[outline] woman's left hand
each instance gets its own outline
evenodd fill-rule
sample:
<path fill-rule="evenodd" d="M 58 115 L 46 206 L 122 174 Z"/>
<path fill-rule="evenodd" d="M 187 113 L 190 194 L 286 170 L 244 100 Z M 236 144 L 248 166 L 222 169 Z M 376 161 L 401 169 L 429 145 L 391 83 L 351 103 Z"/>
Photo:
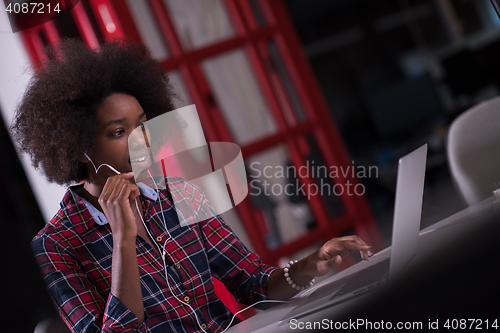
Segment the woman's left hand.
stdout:
<path fill-rule="evenodd" d="M 373 255 L 370 250 L 371 247 L 366 244 L 359 236 L 353 235 L 330 239 L 318 250 L 307 257 L 308 265 L 308 273 L 314 276 L 320 276 L 324 275 L 334 268 L 341 264 L 343 258 L 349 254 L 355 252 L 360 252 L 362 260 L 366 260 Z"/>
<path fill-rule="evenodd" d="M 338 238 L 334 238 L 325 243 L 322 247 L 307 257 L 289 266 L 289 276 L 297 286 L 306 286 L 315 277 L 326 275 L 332 269 L 341 264 L 344 257 L 353 252 L 360 252 L 362 259 L 366 260 L 373 255 L 370 251 L 370 248 L 359 236 L 353 235 Z M 271 275 L 268 281 L 268 295 L 270 299 L 278 299 L 283 300 L 288 299 L 297 293 L 297 289 L 290 287 L 289 281 L 284 278 L 284 269 L 277 269 Z"/>

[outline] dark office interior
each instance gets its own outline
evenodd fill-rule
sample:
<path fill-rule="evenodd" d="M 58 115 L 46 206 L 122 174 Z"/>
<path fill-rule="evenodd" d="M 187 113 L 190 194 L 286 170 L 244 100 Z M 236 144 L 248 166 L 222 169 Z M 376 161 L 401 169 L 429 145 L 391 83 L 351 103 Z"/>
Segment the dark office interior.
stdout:
<path fill-rule="evenodd" d="M 290 14 L 330 109 L 353 161 L 362 165 L 378 165 L 379 179 L 365 179 L 371 207 L 385 233 L 386 239 L 390 239 L 390 225 L 393 201 L 397 159 L 425 142 L 429 144 L 426 180 L 425 199 L 447 196 L 448 200 L 424 200 L 422 227 L 429 225 L 463 208 L 461 201 L 454 190 L 446 160 L 446 136 L 449 125 L 462 112 L 484 100 L 498 95 L 500 87 L 500 68 L 497 60 L 500 53 L 500 39 L 497 30 L 500 22 L 489 1 L 449 1 L 456 16 L 450 19 L 433 0 L 329 1 L 314 0 L 310 1 L 296 0 L 287 2 Z"/>
<path fill-rule="evenodd" d="M 443 11 L 437 0 L 285 0 L 285 4 L 336 125 L 341 134 L 350 157 L 355 164 L 378 166 L 379 173 L 377 178 L 362 179 L 370 206 L 386 242 L 390 242 L 397 159 L 424 143 L 429 145 L 422 223 L 423 228 L 452 214 L 465 207 L 452 182 L 446 158 L 446 141 L 448 127 L 454 119 L 467 109 L 500 93 L 500 22 L 488 0 L 455 0 L 441 1 L 453 7 L 454 17 Z M 10 124 L 2 124 L 0 134 L 2 159 L 0 164 L 2 193 L 3 253 L 3 300 L 10 305 L 4 308 L 4 332 L 32 332 L 37 322 L 55 313 L 35 264 L 29 245 L 31 239 L 45 223 L 39 210 L 6 128 Z"/>

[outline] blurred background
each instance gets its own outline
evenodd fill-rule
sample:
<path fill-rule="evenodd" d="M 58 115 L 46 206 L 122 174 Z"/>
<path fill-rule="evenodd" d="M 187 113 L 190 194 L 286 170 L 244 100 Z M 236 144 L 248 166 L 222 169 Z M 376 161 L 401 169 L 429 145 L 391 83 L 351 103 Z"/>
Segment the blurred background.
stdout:
<path fill-rule="evenodd" d="M 29 242 L 57 210 L 65 189 L 47 182 L 31 165 L 28 157 L 19 158 L 7 129 L 30 76 L 39 61 L 46 58 L 44 48 L 66 37 L 79 38 L 90 47 L 96 48 L 107 39 L 126 38 L 147 46 L 164 67 L 179 98 L 175 102 L 176 107 L 196 104 L 207 141 L 235 142 L 240 146 L 247 168 L 250 195 L 237 207 L 222 215 L 244 243 L 270 265 L 281 265 L 284 260 L 301 258 L 332 237 L 355 233 L 379 250 L 390 245 L 397 165 L 397 159 L 426 142 L 429 146 L 422 223 L 422 229 L 466 207 L 453 185 L 446 158 L 446 138 L 449 125 L 461 112 L 500 93 L 500 22 L 489 0 L 113 0 L 61 1 L 61 15 L 42 24 L 33 17 L 0 13 L 0 107 L 2 112 L 0 173 L 2 225 L 2 281 L 6 289 L 1 298 L 11 302 L 6 315 L 15 326 L 12 332 L 31 332 L 39 321 L 53 315 L 54 311 L 34 262 Z M 312 174 L 321 167 L 350 170 L 344 174 Z M 305 167 L 308 175 L 277 172 Z M 358 193 L 348 194 L 348 185 L 360 184 Z M 25 1 L 5 1 L 6 5 L 21 4 Z M 8 20 L 20 31 L 13 34 Z M 311 193 L 313 186 L 324 191 Z M 307 193 L 298 190 L 304 184 Z"/>

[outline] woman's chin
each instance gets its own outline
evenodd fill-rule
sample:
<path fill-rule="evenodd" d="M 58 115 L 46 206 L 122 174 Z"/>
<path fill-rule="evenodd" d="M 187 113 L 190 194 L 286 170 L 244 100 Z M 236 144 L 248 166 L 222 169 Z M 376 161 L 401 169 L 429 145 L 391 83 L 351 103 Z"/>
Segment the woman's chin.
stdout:
<path fill-rule="evenodd" d="M 148 175 L 148 170 L 149 164 L 137 163 L 132 163 L 131 166 L 131 170 L 134 174 L 134 176 L 136 183 L 141 182 L 147 179 Z"/>

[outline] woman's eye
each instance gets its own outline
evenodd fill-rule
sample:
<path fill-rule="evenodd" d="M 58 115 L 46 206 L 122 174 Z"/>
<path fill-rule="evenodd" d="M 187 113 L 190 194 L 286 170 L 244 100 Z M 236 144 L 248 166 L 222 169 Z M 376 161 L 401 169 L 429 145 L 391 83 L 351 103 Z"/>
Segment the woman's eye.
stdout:
<path fill-rule="evenodd" d="M 118 130 L 113 132 L 110 134 L 113 136 L 119 136 L 124 133 L 124 130 Z"/>

